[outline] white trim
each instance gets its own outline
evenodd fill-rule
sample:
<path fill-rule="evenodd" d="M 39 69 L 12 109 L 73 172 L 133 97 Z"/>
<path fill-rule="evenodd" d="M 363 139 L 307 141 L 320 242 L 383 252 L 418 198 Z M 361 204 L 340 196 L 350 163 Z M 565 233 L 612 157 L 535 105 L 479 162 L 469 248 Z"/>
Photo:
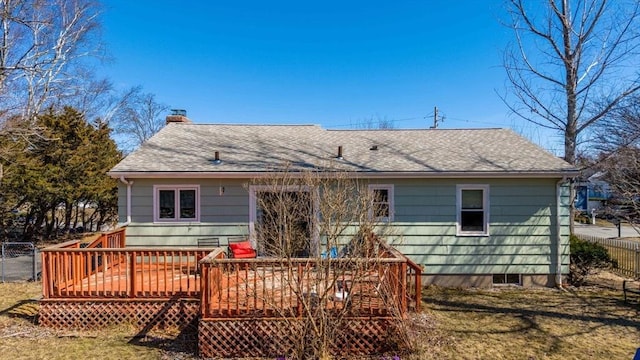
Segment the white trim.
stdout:
<path fill-rule="evenodd" d="M 518 286 L 522 286 L 522 273 L 493 273 L 492 276 L 492 286 L 495 287 L 501 287 Z M 507 282 L 507 277 L 510 275 L 517 275 L 518 277 L 518 281 L 514 283 L 510 282 Z M 497 275 L 499 275 L 503 277 L 504 281 L 503 283 L 498 283 L 494 282 L 496 274 Z"/>
<path fill-rule="evenodd" d="M 317 188 L 312 192 L 312 187 L 305 185 L 287 185 L 283 186 L 261 185 L 249 185 L 249 237 L 253 247 L 257 248 L 257 242 L 255 228 L 255 224 L 257 220 L 257 201 L 256 192 L 273 192 L 277 191 L 294 192 L 309 192 L 312 196 L 314 216 L 318 217 L 319 207 L 319 201 Z M 311 231 L 313 237 L 311 246 L 319 241 L 319 232 L 314 225 Z"/>
<path fill-rule="evenodd" d="M 120 181 L 127 186 L 126 195 L 126 222 L 123 223 L 122 226 L 126 226 L 130 224 L 132 220 L 131 213 L 131 208 L 132 186 L 134 182 L 133 180 L 127 181 L 124 177 L 120 177 Z"/>
<path fill-rule="evenodd" d="M 557 259 L 556 272 L 556 283 L 557 287 L 562 288 L 563 284 L 562 273 L 562 234 L 561 236 L 562 228 L 562 218 L 561 214 L 562 210 L 562 191 L 563 183 L 568 179 L 564 178 L 556 182 L 556 245 Z M 571 196 L 571 193 L 568 195 Z"/>
<path fill-rule="evenodd" d="M 256 191 L 259 191 L 260 186 L 253 185 L 249 185 L 249 237 L 253 248 L 257 250 L 257 242 L 255 236 L 255 225 L 257 214 L 257 210 Z"/>
<path fill-rule="evenodd" d="M 490 186 L 487 184 L 456 184 L 456 236 L 489 236 L 490 212 Z M 461 226 L 462 198 L 462 190 L 483 190 L 483 195 L 484 231 L 462 231 Z"/>
<path fill-rule="evenodd" d="M 394 200 L 394 184 L 368 184 L 368 190 L 374 200 L 373 191 L 376 190 L 387 190 L 388 194 L 388 204 L 389 210 L 388 208 L 389 216 L 387 217 L 382 217 L 375 220 L 386 222 L 393 222 L 394 220 L 395 207 Z M 368 214 L 370 221 L 373 217 L 373 205 Z"/>
<path fill-rule="evenodd" d="M 427 179 L 432 178 L 445 179 L 450 178 L 452 179 L 463 178 L 469 179 L 476 178 L 552 178 L 557 179 L 565 177 L 574 177 L 580 174 L 576 170 L 564 170 L 560 171 L 538 171 L 528 172 L 524 171 L 516 172 L 466 172 L 462 171 L 450 172 L 443 171 L 441 172 L 359 172 L 345 171 L 350 177 L 358 179 L 380 179 L 387 178 L 410 179 L 414 178 Z M 111 177 L 116 178 L 123 176 L 127 178 L 196 178 L 200 179 L 213 178 L 238 179 L 257 178 L 271 178 L 285 172 L 244 172 L 240 171 L 232 172 L 212 172 L 208 171 L 196 172 L 181 172 L 127 171 L 120 172 L 115 171 L 106 173 Z M 297 178 L 307 176 L 308 171 L 300 171 L 299 173 L 291 172 L 286 172 L 287 177 Z M 331 171 L 327 171 L 327 177 L 335 176 L 335 172 Z"/>
<path fill-rule="evenodd" d="M 169 184 L 165 185 L 153 185 L 153 217 L 154 223 L 196 223 L 200 222 L 200 185 L 196 184 Z M 159 190 L 172 190 L 176 192 L 176 195 L 174 199 L 175 203 L 175 213 L 174 218 L 170 219 L 164 218 L 160 218 L 159 209 Z M 195 190 L 195 218 L 183 219 L 179 219 L 180 209 L 180 196 L 179 192 L 182 190 Z"/>

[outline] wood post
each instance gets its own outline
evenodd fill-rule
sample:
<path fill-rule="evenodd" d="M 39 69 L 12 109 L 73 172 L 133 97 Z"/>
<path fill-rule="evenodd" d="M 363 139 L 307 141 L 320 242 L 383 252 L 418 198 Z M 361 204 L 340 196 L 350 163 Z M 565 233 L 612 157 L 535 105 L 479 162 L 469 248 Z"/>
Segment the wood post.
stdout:
<path fill-rule="evenodd" d="M 129 297 L 134 298 L 136 297 L 137 285 L 137 280 L 136 282 L 137 274 L 137 255 L 136 251 L 132 251 L 130 255 L 130 271 L 131 277 L 130 282 Z"/>
<path fill-rule="evenodd" d="M 49 253 L 43 252 L 41 255 L 41 263 L 42 271 L 41 276 L 43 295 L 44 299 L 48 299 L 51 295 L 50 290 L 51 283 L 49 279 L 49 275 L 51 271 L 49 264 Z M 43 270 L 47 268 L 47 271 Z"/>
<path fill-rule="evenodd" d="M 422 285 L 421 281 L 422 279 L 421 272 L 422 271 L 418 270 L 415 273 L 416 282 L 415 297 L 415 302 L 416 300 L 415 307 L 415 311 L 420 313 L 421 309 L 421 293 Z"/>
<path fill-rule="evenodd" d="M 399 289 L 399 296 L 401 303 L 401 310 L 404 317 L 407 311 L 407 276 L 406 278 L 407 270 L 407 262 L 402 262 L 400 268 L 400 281 L 401 281 Z"/>
<path fill-rule="evenodd" d="M 209 271 L 210 269 L 209 264 L 201 264 L 200 267 L 201 274 L 200 275 L 200 313 L 204 318 L 208 318 L 210 316 L 209 305 L 209 300 L 211 296 L 209 280 Z"/>

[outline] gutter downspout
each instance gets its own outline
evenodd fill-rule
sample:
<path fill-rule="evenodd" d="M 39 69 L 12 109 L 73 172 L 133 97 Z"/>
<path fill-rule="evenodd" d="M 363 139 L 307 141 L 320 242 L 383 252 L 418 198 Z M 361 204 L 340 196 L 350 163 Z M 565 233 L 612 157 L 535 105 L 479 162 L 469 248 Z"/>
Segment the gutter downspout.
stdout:
<path fill-rule="evenodd" d="M 119 224 L 120 227 L 123 227 L 128 226 L 131 222 L 131 188 L 134 182 L 130 180 L 131 181 L 127 181 L 124 177 L 125 176 L 121 176 L 119 179 L 123 184 L 127 185 L 126 200 L 127 203 L 126 208 L 126 219 L 127 219 L 125 223 Z"/>
<path fill-rule="evenodd" d="M 562 184 L 567 181 L 567 177 L 564 177 L 556 183 L 556 234 L 557 256 L 556 283 L 557 288 L 563 288 L 562 277 L 562 240 L 561 231 L 562 227 L 561 220 L 561 212 Z"/>

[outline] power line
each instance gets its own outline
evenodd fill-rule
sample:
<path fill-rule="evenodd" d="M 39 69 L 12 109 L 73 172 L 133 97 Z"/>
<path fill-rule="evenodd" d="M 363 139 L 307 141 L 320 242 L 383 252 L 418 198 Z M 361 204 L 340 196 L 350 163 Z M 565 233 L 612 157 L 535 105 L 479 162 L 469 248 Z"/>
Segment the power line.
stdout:
<path fill-rule="evenodd" d="M 448 120 L 467 123 L 470 124 L 486 125 L 502 127 L 512 127 L 508 124 L 488 121 L 477 120 L 473 120 L 445 115 L 436 107 L 434 107 L 434 111 L 422 116 L 418 116 L 396 119 L 380 119 L 380 120 L 394 123 L 401 122 L 420 120 L 433 119 L 433 124 L 428 128 L 437 128 L 442 121 Z M 361 120 L 363 121 L 354 122 L 347 124 L 342 124 L 327 126 L 329 128 L 352 128 L 374 124 L 374 121 L 370 120 Z"/>
<path fill-rule="evenodd" d="M 485 121 L 472 120 L 459 118 L 453 117 L 448 117 L 449 120 L 459 121 L 469 123 L 474 123 L 491 125 L 502 126 L 504 127 L 506 125 L 503 123 L 497 123 Z"/>
<path fill-rule="evenodd" d="M 438 124 L 444 121 L 445 119 L 473 124 L 479 124 L 497 126 L 502 127 L 509 126 L 504 123 L 499 123 L 486 121 L 472 120 L 442 115 L 441 116 L 439 110 L 438 113 L 433 112 L 428 114 L 424 116 L 420 116 L 397 119 L 384 119 L 385 121 L 394 122 L 392 123 L 401 122 L 419 120 L 423 120 L 431 118 L 434 118 L 434 116 L 438 116 Z M 371 121 L 360 121 L 347 124 L 342 124 L 327 126 L 329 128 L 333 128 L 356 127 L 361 126 L 368 125 L 372 123 Z"/>

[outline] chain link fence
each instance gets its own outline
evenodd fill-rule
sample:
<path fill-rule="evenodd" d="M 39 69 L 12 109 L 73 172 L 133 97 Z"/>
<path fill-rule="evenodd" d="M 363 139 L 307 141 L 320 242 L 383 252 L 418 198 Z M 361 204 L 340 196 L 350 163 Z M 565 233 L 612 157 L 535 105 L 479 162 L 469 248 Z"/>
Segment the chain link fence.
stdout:
<path fill-rule="evenodd" d="M 3 242 L 0 260 L 1 264 L 1 278 L 2 282 L 32 281 L 39 280 L 39 275 L 41 271 L 41 264 L 37 249 L 32 242 Z"/>

